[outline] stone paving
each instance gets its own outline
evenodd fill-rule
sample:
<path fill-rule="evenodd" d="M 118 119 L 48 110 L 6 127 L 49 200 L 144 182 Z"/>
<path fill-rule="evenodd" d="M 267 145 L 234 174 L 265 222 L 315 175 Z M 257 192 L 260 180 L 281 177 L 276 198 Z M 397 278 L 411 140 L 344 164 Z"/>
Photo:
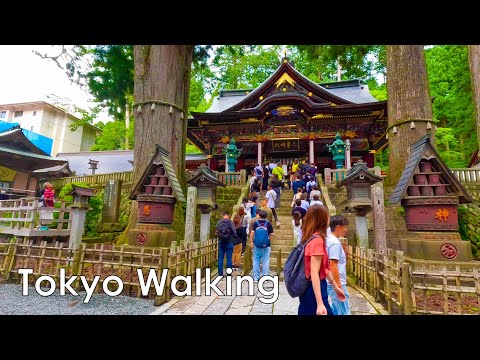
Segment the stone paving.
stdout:
<path fill-rule="evenodd" d="M 278 300 L 271 304 L 262 303 L 261 299 L 271 299 L 273 294 L 273 283 L 267 282 L 263 285 L 264 294 L 261 293 L 256 285 L 253 288 L 253 295 L 249 296 L 248 282 L 243 282 L 241 295 L 236 296 L 236 275 L 232 280 L 232 292 L 230 296 L 224 295 L 220 296 L 213 291 L 210 297 L 205 295 L 205 288 L 202 284 L 202 296 L 194 296 L 176 297 L 161 306 L 150 315 L 297 315 L 299 302 L 298 298 L 291 298 L 286 289 L 283 280 L 279 282 Z M 377 312 L 368 299 L 354 287 L 348 285 L 348 289 L 350 296 L 350 304 L 352 315 L 376 315 Z M 226 280 L 224 278 L 217 286 L 226 295 Z"/>

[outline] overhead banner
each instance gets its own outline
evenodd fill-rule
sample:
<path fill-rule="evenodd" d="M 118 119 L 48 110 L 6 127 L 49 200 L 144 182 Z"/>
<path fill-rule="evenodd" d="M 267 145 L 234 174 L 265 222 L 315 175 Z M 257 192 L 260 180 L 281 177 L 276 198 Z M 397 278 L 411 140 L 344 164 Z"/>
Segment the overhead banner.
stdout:
<path fill-rule="evenodd" d="M 10 169 L 5 167 L 0 166 L 0 181 L 9 182 L 13 182 L 16 174 L 16 171 Z"/>
<path fill-rule="evenodd" d="M 273 148 L 274 153 L 275 152 L 296 152 L 300 150 L 299 143 L 299 138 L 290 138 L 288 139 L 271 139 Z"/>

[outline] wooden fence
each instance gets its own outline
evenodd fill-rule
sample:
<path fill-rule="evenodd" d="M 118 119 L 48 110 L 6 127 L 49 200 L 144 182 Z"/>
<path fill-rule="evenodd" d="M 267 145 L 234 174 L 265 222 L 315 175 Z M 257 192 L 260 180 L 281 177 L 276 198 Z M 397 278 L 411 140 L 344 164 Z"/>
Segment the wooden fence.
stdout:
<path fill-rule="evenodd" d="M 451 170 L 458 180 L 463 183 L 470 182 L 480 182 L 480 169 L 464 168 L 451 168 Z"/>
<path fill-rule="evenodd" d="M 32 197 L 12 200 L 0 200 L 0 234 L 7 234 L 19 237 L 29 237 L 50 236 L 54 237 L 61 236 L 69 236 L 71 233 L 71 222 L 72 220 L 70 215 L 71 209 L 66 207 L 66 202 L 62 200 L 55 200 L 55 203 L 61 206 L 53 208 L 39 206 L 40 199 Z M 39 230 L 39 226 L 43 224 L 49 224 L 49 230 Z M 47 213 L 58 214 L 58 218 L 54 219 L 52 214 L 46 217 Z"/>
<path fill-rule="evenodd" d="M 384 303 L 389 314 L 480 314 L 480 263 L 439 262 L 404 259 L 403 252 L 388 249 L 386 256 L 380 255 L 369 249 L 348 246 L 347 255 L 347 272 L 353 276 L 358 285 L 375 297 L 376 301 Z"/>
<path fill-rule="evenodd" d="M 69 183 L 76 182 L 82 182 L 87 184 L 91 187 L 96 188 L 104 187 L 106 183 L 110 180 L 122 180 L 122 188 L 131 187 L 132 183 L 133 171 L 129 171 L 127 172 L 119 172 L 102 174 L 98 174 L 82 176 L 67 177 L 55 179 L 53 179 L 50 181 L 55 188 L 60 188 L 64 186 Z"/>
<path fill-rule="evenodd" d="M 63 247 L 63 243 L 48 244 L 45 240 L 38 245 L 34 245 L 32 241 L 27 242 L 18 240 L 0 244 L 0 274 L 7 279 L 22 281 L 17 270 L 23 268 L 33 268 L 33 274 L 29 278 L 30 284 L 43 275 L 50 276 L 59 282 L 60 269 L 65 269 L 66 276 L 83 275 L 90 287 L 96 275 L 100 277 L 96 290 L 98 292 L 102 291 L 102 285 L 106 277 L 110 275 L 116 275 L 121 278 L 124 286 L 122 294 L 131 296 L 142 297 L 137 269 L 141 269 L 145 281 L 148 276 L 148 272 L 153 269 L 160 283 L 163 269 L 168 269 L 164 294 L 157 296 L 153 282 L 150 287 L 148 298 L 155 298 L 155 304 L 158 305 L 167 301 L 172 297 L 171 284 L 174 277 L 178 275 L 194 275 L 197 268 L 202 269 L 202 278 L 205 274 L 205 269 L 210 267 L 216 268 L 218 257 L 218 241 L 213 239 L 203 243 L 184 244 L 178 247 L 174 241 L 170 248 L 155 248 L 137 247 L 126 245 L 117 246 L 108 244 L 82 244 L 78 250 Z M 82 290 L 82 282 L 78 278 L 71 287 Z"/>

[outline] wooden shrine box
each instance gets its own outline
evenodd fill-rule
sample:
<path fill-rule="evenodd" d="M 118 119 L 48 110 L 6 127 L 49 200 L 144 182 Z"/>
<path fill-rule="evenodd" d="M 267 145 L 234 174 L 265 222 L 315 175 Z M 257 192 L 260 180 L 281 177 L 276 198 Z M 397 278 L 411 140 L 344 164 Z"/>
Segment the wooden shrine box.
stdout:
<path fill-rule="evenodd" d="M 130 199 L 138 201 L 138 212 L 137 225 L 136 229 L 130 230 L 129 237 L 129 243 L 134 245 L 155 246 L 168 246 L 168 243 L 175 239 L 175 232 L 164 226 L 169 226 L 173 223 L 174 207 L 177 201 L 186 201 L 178 180 L 170 160 L 170 153 L 157 144 L 156 150 L 154 155 L 137 183 L 131 192 Z M 165 235 L 169 232 L 168 241 L 164 241 Z M 159 234 L 162 230 L 165 234 Z M 156 241 L 150 241 L 153 237 Z"/>
<path fill-rule="evenodd" d="M 405 210 L 405 216 L 407 231 L 417 231 L 444 232 L 436 238 L 444 240 L 429 245 L 430 240 L 423 243 L 422 248 L 423 255 L 429 252 L 431 260 L 471 260 L 470 244 L 466 241 L 461 241 L 458 232 L 458 205 L 472 202 L 470 195 L 456 178 L 432 145 L 428 134 L 411 146 L 410 156 L 400 179 L 390 199 L 391 204 L 401 203 Z M 404 240 L 402 250 L 409 248 L 406 243 L 411 240 Z M 455 248 L 453 253 L 449 249 Z M 432 235 L 427 237 L 432 240 Z M 450 236 L 445 232 L 451 232 Z M 415 253 L 421 250 L 417 249 Z"/>

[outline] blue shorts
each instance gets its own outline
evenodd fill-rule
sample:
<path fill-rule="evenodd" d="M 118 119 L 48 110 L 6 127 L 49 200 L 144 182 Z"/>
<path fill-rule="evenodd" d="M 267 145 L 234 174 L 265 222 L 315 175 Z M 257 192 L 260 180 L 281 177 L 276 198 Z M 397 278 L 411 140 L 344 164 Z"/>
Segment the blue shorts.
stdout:
<path fill-rule="evenodd" d="M 346 285 L 342 285 L 342 288 L 345 294 L 346 298 L 345 302 L 341 302 L 338 298 L 332 286 L 328 286 L 327 288 L 328 294 L 331 300 L 331 308 L 334 315 L 351 315 L 349 303 L 349 296 Z"/>

